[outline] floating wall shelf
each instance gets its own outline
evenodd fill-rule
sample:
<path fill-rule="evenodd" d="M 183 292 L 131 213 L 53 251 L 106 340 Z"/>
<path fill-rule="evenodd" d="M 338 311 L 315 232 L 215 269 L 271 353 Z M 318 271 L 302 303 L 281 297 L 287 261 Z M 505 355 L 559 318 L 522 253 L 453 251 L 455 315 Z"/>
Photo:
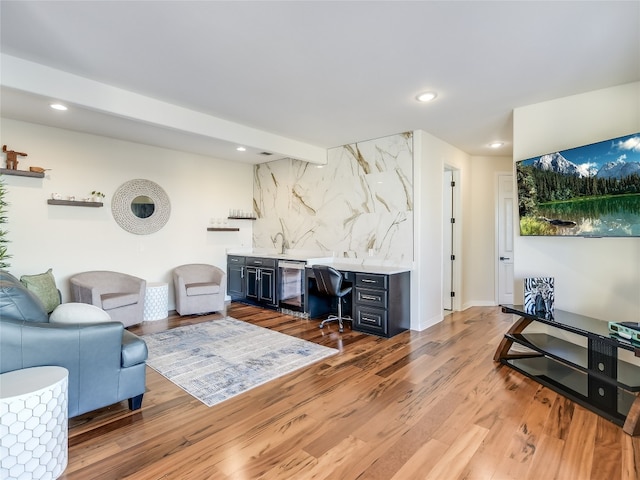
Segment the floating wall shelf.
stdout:
<path fill-rule="evenodd" d="M 103 202 L 82 201 L 62 200 L 58 200 L 50 199 L 46 201 L 50 205 L 72 206 L 89 207 L 103 207 Z"/>
<path fill-rule="evenodd" d="M 256 220 L 256 217 L 243 217 L 229 216 L 228 219 L 243 220 Z"/>
<path fill-rule="evenodd" d="M 208 226 L 207 231 L 239 231 L 240 229 L 236 227 L 209 227 Z"/>
<path fill-rule="evenodd" d="M 20 176 L 38 178 L 44 178 L 44 172 L 34 172 L 22 170 L 6 169 L 2 168 L 4 169 L 0 169 L 0 174 L 7 175 Z"/>

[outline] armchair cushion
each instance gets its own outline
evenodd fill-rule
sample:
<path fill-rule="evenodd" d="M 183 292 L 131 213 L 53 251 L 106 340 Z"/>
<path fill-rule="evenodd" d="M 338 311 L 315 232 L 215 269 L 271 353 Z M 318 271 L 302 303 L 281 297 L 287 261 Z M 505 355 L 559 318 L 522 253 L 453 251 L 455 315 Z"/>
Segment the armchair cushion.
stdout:
<path fill-rule="evenodd" d="M 105 310 L 110 310 L 116 308 L 122 307 L 135 304 L 139 302 L 140 297 L 138 293 L 110 293 L 101 295 L 102 305 Z"/>
<path fill-rule="evenodd" d="M 212 283 L 193 283 L 185 285 L 186 289 L 186 296 L 206 295 L 215 294 L 220 292 L 220 285 Z"/>
<path fill-rule="evenodd" d="M 49 314 L 61 303 L 58 288 L 57 290 L 55 279 L 50 268 L 44 273 L 32 275 L 23 275 L 20 277 L 20 281 L 26 288 L 34 293 L 40 300 Z"/>

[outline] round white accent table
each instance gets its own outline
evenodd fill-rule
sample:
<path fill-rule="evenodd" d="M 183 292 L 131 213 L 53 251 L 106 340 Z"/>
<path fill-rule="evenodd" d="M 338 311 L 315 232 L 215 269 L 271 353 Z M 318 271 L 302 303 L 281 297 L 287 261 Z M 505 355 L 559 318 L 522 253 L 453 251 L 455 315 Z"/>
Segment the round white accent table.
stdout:
<path fill-rule="evenodd" d="M 144 321 L 148 321 L 164 319 L 168 317 L 168 284 L 163 282 L 151 282 L 146 285 L 145 302 L 143 318 Z"/>
<path fill-rule="evenodd" d="M 65 368 L 54 366 L 42 366 L 12 371 L 0 375 L 0 478 L 24 480 L 31 479 L 45 480 L 58 478 L 66 468 L 68 459 L 68 372 Z"/>

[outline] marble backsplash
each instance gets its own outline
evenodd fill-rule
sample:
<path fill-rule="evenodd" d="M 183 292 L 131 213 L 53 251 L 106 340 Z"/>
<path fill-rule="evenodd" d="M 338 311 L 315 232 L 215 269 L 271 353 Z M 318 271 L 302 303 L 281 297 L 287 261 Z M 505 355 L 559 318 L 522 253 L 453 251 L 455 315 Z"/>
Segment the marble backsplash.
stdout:
<path fill-rule="evenodd" d="M 292 159 L 284 159 L 257 165 L 254 169 L 254 211 L 257 217 L 253 229 L 253 248 L 280 251 L 283 245 L 289 251 L 312 251 L 335 257 L 407 265 L 413 262 L 413 135 L 409 132 L 329 149 L 327 165 L 320 166 Z"/>

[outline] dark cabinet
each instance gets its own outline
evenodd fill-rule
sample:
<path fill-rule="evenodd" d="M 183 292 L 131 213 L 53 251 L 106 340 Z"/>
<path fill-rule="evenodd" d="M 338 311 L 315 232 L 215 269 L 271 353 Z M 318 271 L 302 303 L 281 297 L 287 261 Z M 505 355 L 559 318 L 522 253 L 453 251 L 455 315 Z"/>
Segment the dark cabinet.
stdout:
<path fill-rule="evenodd" d="M 353 294 L 353 326 L 354 330 L 360 331 L 386 337 L 391 337 L 409 328 L 410 324 L 410 272 L 403 272 L 395 274 L 372 274 L 356 273 Z"/>
<path fill-rule="evenodd" d="M 275 259 L 238 256 L 228 256 L 228 274 L 227 272 L 228 283 L 227 288 L 232 300 L 245 302 L 259 305 L 271 308 L 277 308 L 277 283 L 276 278 L 277 272 Z"/>
<path fill-rule="evenodd" d="M 228 256 L 227 265 L 227 292 L 232 300 L 243 300 L 245 297 L 245 257 L 239 256 Z"/>

